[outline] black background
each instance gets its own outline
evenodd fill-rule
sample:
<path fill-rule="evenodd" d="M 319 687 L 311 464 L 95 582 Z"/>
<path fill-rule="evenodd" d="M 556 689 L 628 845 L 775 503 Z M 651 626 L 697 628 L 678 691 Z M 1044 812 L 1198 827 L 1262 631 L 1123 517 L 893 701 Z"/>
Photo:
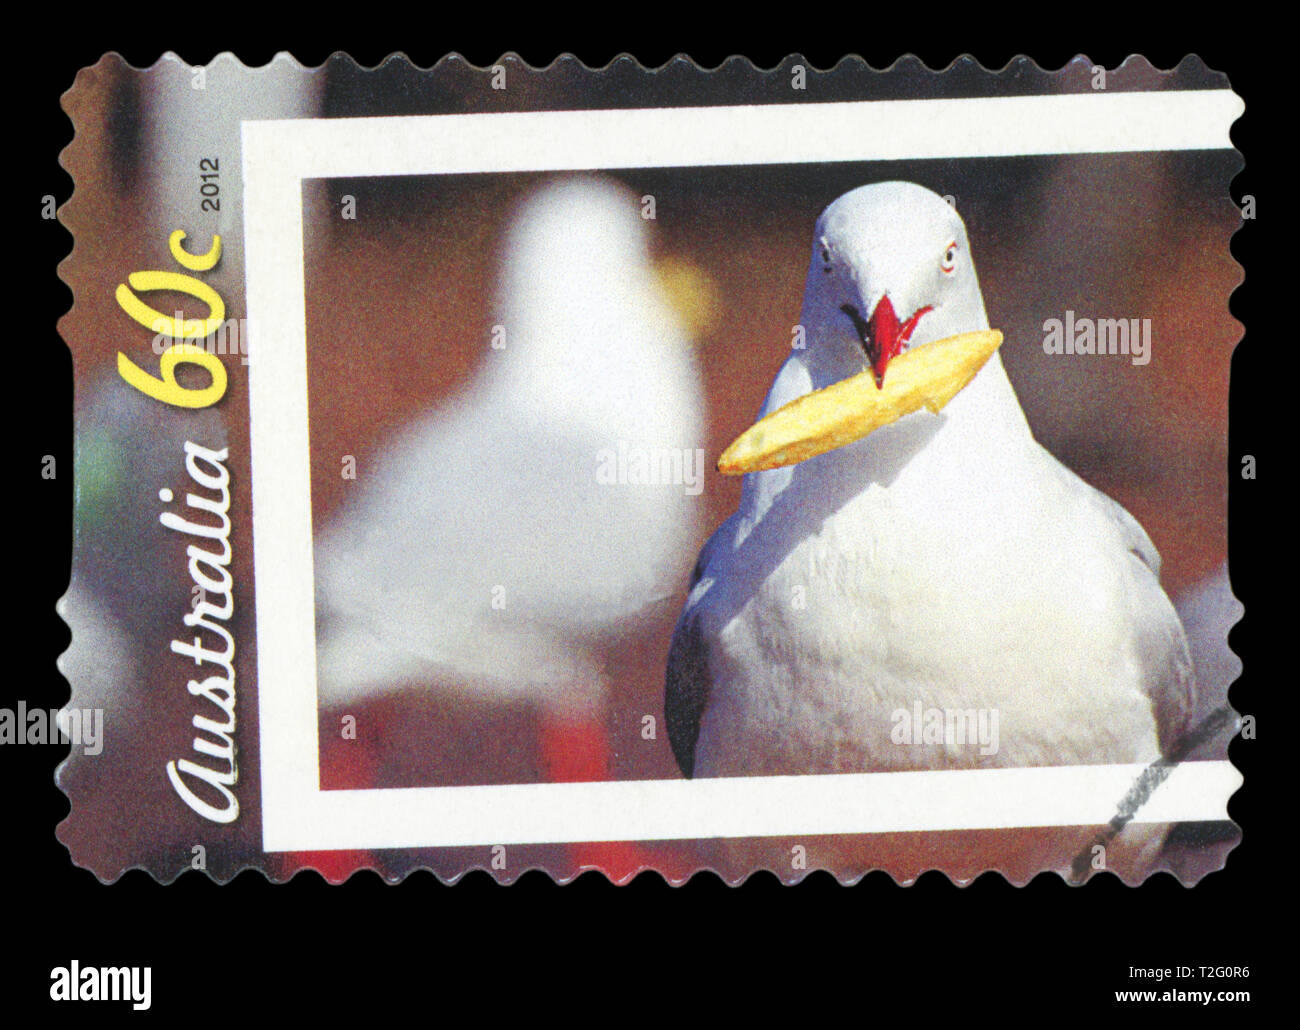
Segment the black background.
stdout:
<path fill-rule="evenodd" d="M 979 36 L 947 24 L 944 48 L 932 41 L 941 12 L 911 12 L 914 24 L 896 32 L 873 14 L 790 25 L 773 9 L 765 42 L 740 34 L 694 45 L 668 10 L 636 7 L 593 13 L 581 33 L 504 19 L 496 42 L 474 41 L 439 26 L 435 9 L 405 27 L 377 14 L 318 11 L 313 32 L 289 25 L 256 34 L 248 17 L 219 11 L 223 32 L 201 22 L 99 30 L 83 22 L 7 48 L 5 275 L 8 451 L 6 662 L 0 706 L 62 704 L 68 692 L 53 663 L 69 636 L 53 605 L 67 586 L 71 537 L 71 358 L 54 325 L 72 299 L 54 271 L 73 241 L 60 224 L 39 217 L 44 194 L 66 200 L 73 184 L 56 161 L 72 130 L 57 101 L 78 70 L 113 48 L 143 66 L 169 48 L 197 64 L 228 48 L 253 65 L 286 48 L 311 65 L 341 46 L 367 65 L 400 48 L 426 66 L 451 49 L 484 66 L 511 50 L 538 66 L 567 50 L 596 65 L 627 49 L 652 66 L 683 50 L 707 67 L 738 51 L 766 68 L 792 52 L 823 68 L 851 49 L 879 67 L 912 50 L 937 69 L 967 50 L 994 68 L 1023 51 L 1053 69 L 1080 52 L 1112 69 L 1134 51 L 1167 68 L 1191 50 L 1228 75 L 1248 107 L 1232 134 L 1247 163 L 1232 193 L 1256 195 L 1260 217 L 1237 233 L 1231 248 L 1248 273 L 1231 306 L 1248 331 L 1233 360 L 1230 461 L 1258 457 L 1258 481 L 1230 477 L 1230 562 L 1233 586 L 1247 613 L 1230 638 L 1246 669 L 1231 695 L 1236 709 L 1256 715 L 1260 739 L 1232 745 L 1247 784 L 1229 806 L 1245 837 L 1225 868 L 1189 891 L 1164 874 L 1133 891 L 1106 874 L 1077 889 L 1048 874 L 1017 890 L 993 873 L 962 890 L 935 872 L 906 889 L 879 872 L 846 889 L 821 873 L 790 889 L 763 873 L 734 890 L 707 873 L 676 889 L 649 873 L 620 889 L 592 872 L 563 888 L 538 872 L 505 889 L 480 872 L 449 888 L 423 872 L 394 888 L 367 872 L 334 889 L 309 872 L 279 887 L 248 871 L 224 887 L 192 872 L 165 889 L 137 870 L 110 887 L 72 865 L 53 832 L 68 806 L 52 779 L 62 748 L 1 747 L 0 1007 L 62 1021 L 101 1018 L 111 1006 L 49 1002 L 50 969 L 60 965 L 147 965 L 153 968 L 153 1010 L 120 1017 L 191 1022 L 265 1020 L 367 1008 L 375 1020 L 403 1010 L 419 1021 L 489 1023 L 517 1017 L 608 1023 L 738 1018 L 757 1004 L 770 1019 L 928 1022 L 946 1009 L 984 1023 L 1013 1012 L 1045 1018 L 1121 1015 L 1112 992 L 1135 987 L 1128 966 L 1249 965 L 1250 980 L 1177 986 L 1250 989 L 1250 1005 L 1202 1010 L 1228 1019 L 1289 991 L 1267 943 L 1279 938 L 1294 876 L 1285 826 L 1295 807 L 1281 764 L 1292 670 L 1280 667 L 1292 599 L 1284 597 L 1294 545 L 1264 515 L 1286 505 L 1290 361 L 1296 239 L 1283 218 L 1293 187 L 1285 177 L 1294 117 L 1289 55 L 1270 52 L 1268 27 L 1231 10 L 1192 26 L 1153 25 L 1145 36 L 1089 7 L 1087 31 L 1052 46 L 984 24 Z M 44 454 L 56 455 L 60 475 L 48 482 L 39 473 Z M 1162 1005 L 1160 1015 L 1184 1020 L 1192 1009 Z"/>

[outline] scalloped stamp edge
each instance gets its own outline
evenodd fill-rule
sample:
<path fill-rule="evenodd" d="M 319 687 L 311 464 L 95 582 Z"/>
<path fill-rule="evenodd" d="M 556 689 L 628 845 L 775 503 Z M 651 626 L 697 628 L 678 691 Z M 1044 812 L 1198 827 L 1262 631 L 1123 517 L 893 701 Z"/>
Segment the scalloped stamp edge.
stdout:
<path fill-rule="evenodd" d="M 286 549 L 301 551 L 302 541 L 279 539 L 268 530 L 281 527 L 286 520 L 262 517 L 266 531 L 259 550 L 257 516 L 244 512 L 253 522 L 255 561 L 262 556 L 257 572 L 259 607 L 254 635 L 258 641 L 259 672 L 245 677 L 246 690 L 240 704 L 259 707 L 260 739 L 239 741 L 241 752 L 257 749 L 261 795 L 257 809 L 260 839 L 250 852 L 246 846 L 220 872 L 196 865 L 221 882 L 255 868 L 279 883 L 310 867 L 334 882 L 368 868 L 391 882 L 398 882 L 415 872 L 428 870 L 444 882 L 454 882 L 480 868 L 502 882 L 511 882 L 537 868 L 561 882 L 568 882 L 594 869 L 617 883 L 626 883 L 642 872 L 659 872 L 667 882 L 680 885 L 699 872 L 713 872 L 732 885 L 748 879 L 757 872 L 770 871 L 785 883 L 797 882 L 819 867 L 816 864 L 786 869 L 774 863 L 737 870 L 721 870 L 703 862 L 686 869 L 658 868 L 651 860 L 636 857 L 636 844 L 652 839 L 676 840 L 684 837 L 734 836 L 739 838 L 817 836 L 845 813 L 840 805 L 828 824 L 815 821 L 754 833 L 755 824 L 742 827 L 740 832 L 724 826 L 722 832 L 684 834 L 672 820 L 696 803 L 685 799 L 688 793 L 713 795 L 701 808 L 716 814 L 754 803 L 754 795 L 765 799 L 759 805 L 770 812 L 815 810 L 819 798 L 805 789 L 807 785 L 788 781 L 825 780 L 823 777 L 745 778 L 745 781 L 658 781 L 548 784 L 543 787 L 558 797 L 562 791 L 567 797 L 556 812 L 555 826 L 571 827 L 583 811 L 605 812 L 610 825 L 623 829 L 629 821 L 614 814 L 631 804 L 645 805 L 647 791 L 659 800 L 650 802 L 665 817 L 659 822 L 668 828 L 653 834 L 625 832 L 593 835 L 595 838 L 608 837 L 614 848 L 629 840 L 628 849 L 609 867 L 586 864 L 579 858 L 565 868 L 525 862 L 522 866 L 496 867 L 492 856 L 481 857 L 493 841 L 509 840 L 509 818 L 528 820 L 529 809 L 536 810 L 538 792 L 502 787 L 498 795 L 514 815 L 507 818 L 506 825 L 493 827 L 494 833 L 469 829 L 469 835 L 482 837 L 472 843 L 462 838 L 466 829 L 446 834 L 450 811 L 443 813 L 442 825 L 433 838 L 417 839 L 410 836 L 410 820 L 434 823 L 422 810 L 431 799 L 425 788 L 415 788 L 421 795 L 413 804 L 388 810 L 394 791 L 380 791 L 368 798 L 349 798 L 346 811 L 332 804 L 342 796 L 327 798 L 332 793 L 306 781 L 302 747 L 315 736 L 304 713 L 292 714 L 284 699 L 270 705 L 257 685 L 268 666 L 263 663 L 280 661 L 272 669 L 284 669 L 294 660 L 292 647 L 287 658 L 266 658 L 267 650 L 275 651 L 274 637 L 280 632 L 279 624 L 263 618 L 262 612 L 283 603 L 291 610 L 302 607 L 303 584 L 280 586 L 275 582 L 279 573 L 292 572 L 292 563 L 272 562 L 266 556 Z M 535 96 L 522 100 L 522 107 L 503 107 L 498 116 L 526 119 L 543 113 L 559 116 L 547 119 L 546 133 L 535 133 L 528 142 L 546 155 L 535 160 L 535 169 L 519 151 L 505 155 L 494 152 L 487 161 L 485 147 L 496 146 L 508 150 L 499 134 L 495 135 L 483 120 L 498 117 L 480 106 L 462 117 L 458 130 L 474 121 L 473 133 L 484 130 L 477 149 L 452 164 L 417 147 L 393 146 L 384 135 L 402 131 L 401 121 L 419 120 L 418 114 L 371 119 L 367 124 L 351 124 L 342 121 L 295 119 L 275 123 L 245 122 L 241 155 L 240 201 L 252 196 L 253 213 L 244 208 L 241 229 L 249 235 L 237 241 L 252 273 L 239 282 L 248 292 L 250 313 L 255 304 L 276 305 L 277 299 L 292 291 L 291 275 L 286 279 L 282 254 L 283 226 L 293 224 L 282 207 L 291 187 L 300 189 L 302 179 L 364 175 L 437 174 L 453 170 L 491 172 L 505 170 L 581 171 L 588 168 L 654 167 L 646 162 L 646 148 L 633 141 L 634 133 L 619 132 L 614 115 L 625 118 L 646 111 L 631 111 L 606 97 L 591 108 L 560 108 L 556 111 L 545 97 L 539 105 Z M 664 81 L 675 74 L 691 78 L 688 104 L 668 104 L 661 110 L 672 114 L 673 146 L 697 146 L 696 156 L 672 158 L 674 165 L 776 163 L 782 156 L 772 147 L 752 142 L 745 161 L 723 152 L 716 145 L 718 127 L 726 117 L 753 116 L 763 125 L 763 119 L 777 119 L 776 137 L 790 132 L 792 110 L 799 109 L 806 118 L 816 103 L 718 104 L 705 103 L 718 71 L 742 67 L 753 80 L 789 74 L 793 67 L 801 67 L 812 82 L 838 75 L 872 76 L 872 86 L 890 75 L 925 72 L 939 98 L 952 70 L 980 72 L 990 93 L 968 99 L 993 99 L 997 93 L 995 81 L 1029 68 L 1044 79 L 1055 80 L 1064 97 L 1081 94 L 1075 84 L 1093 70 L 1086 58 L 1075 58 L 1056 71 L 1046 71 L 1029 57 L 1015 57 L 1002 69 L 987 69 L 969 56 L 957 57 L 944 69 L 932 69 L 908 55 L 881 70 L 873 69 L 859 58 L 845 57 L 829 69 L 801 65 L 801 59 L 794 54 L 770 69 L 759 68 L 741 56 L 724 61 L 717 68 L 705 70 L 684 54 L 648 70 L 630 55 L 619 55 L 602 68 L 588 67 L 572 55 L 561 55 L 543 69 L 534 67 L 508 53 L 497 65 L 479 68 L 452 53 L 426 69 L 412 64 L 402 54 L 394 54 L 372 68 L 361 67 L 346 54 L 337 54 L 316 69 L 305 68 L 288 55 L 280 55 L 262 68 L 248 69 L 231 54 L 224 54 L 198 70 L 233 61 L 250 78 L 288 60 L 302 75 L 317 76 L 334 62 L 350 63 L 354 74 L 365 74 L 405 63 L 404 73 L 425 76 L 427 81 L 453 71 L 458 74 L 490 77 L 497 69 L 521 70 L 534 77 L 555 76 L 565 71 L 587 85 L 599 83 L 613 72 L 635 65 L 635 72 L 649 81 Z M 184 69 L 187 75 L 197 71 L 166 54 L 149 68 L 139 69 L 110 54 L 92 69 L 85 70 L 64 100 L 74 124 L 74 137 L 60 156 L 60 162 L 75 180 L 73 196 L 60 208 L 59 217 L 72 234 L 74 247 L 60 264 L 59 275 L 73 289 L 73 306 L 60 319 L 60 329 L 74 356 L 80 394 L 84 362 L 75 341 L 90 276 L 78 244 L 102 227 L 89 211 L 82 211 L 81 180 L 95 159 L 87 152 L 90 145 L 78 123 L 78 108 L 95 87 L 83 81 L 83 75 L 116 66 L 114 74 L 139 80 L 158 74 L 158 68 Z M 1150 766 L 1128 766 L 1122 773 L 1110 771 L 1132 785 L 1127 796 L 1113 787 L 1118 780 L 1106 780 L 1105 794 L 1117 802 L 1109 830 L 1117 833 L 1167 777 L 1178 779 L 1190 775 L 1177 753 Z M 256 452 L 246 456 L 252 465 L 252 501 L 258 511 L 274 510 L 282 499 L 267 491 L 275 464 L 263 457 L 285 439 L 285 423 L 277 423 L 274 432 L 262 436 L 259 445 L 255 427 L 249 446 Z M 1123 81 L 1123 72 L 1140 79 L 1166 82 L 1188 68 L 1201 77 L 1213 77 L 1197 57 L 1186 58 L 1170 71 L 1156 70 L 1141 56 L 1132 56 L 1111 74 Z M 428 862 L 413 854 L 402 870 L 386 869 L 364 857 L 383 849 L 456 849 L 444 861 Z M 137 867 L 168 883 L 188 868 L 182 863 L 166 868 L 148 860 L 121 862 L 116 868 L 84 866 L 106 883 Z M 1243 781 L 1230 761 L 1222 762 L 1216 776 L 1187 790 L 1224 791 L 1224 815 L 1229 797 Z M 252 416 L 255 426 L 257 410 L 262 410 L 263 426 L 274 421 L 268 413 L 286 405 L 281 386 L 263 388 L 260 399 L 255 386 L 249 388 Z M 914 781 L 916 792 L 899 811 L 928 800 L 933 804 L 947 788 L 940 774 L 918 773 Z M 71 586 L 60 604 L 60 612 L 74 632 L 72 651 L 79 645 L 77 623 L 82 618 L 77 594 L 81 564 L 75 563 Z M 1143 131 L 1160 132 L 1170 141 L 1150 149 L 1194 147 L 1195 143 L 1177 142 L 1182 125 L 1175 118 L 1148 119 Z M 527 831 L 518 843 L 537 843 L 543 839 L 583 844 L 594 838 L 589 830 Z M 1224 138 L 1217 146 L 1232 150 L 1227 134 L 1243 107 L 1223 79 L 1218 89 L 1232 99 L 1231 106 L 1215 116 Z M 55 778 L 74 807 L 67 820 L 58 828 L 62 840 L 69 823 L 79 816 L 75 794 L 66 785 L 78 757 L 74 753 L 60 765 Z M 183 237 L 179 242 L 173 235 L 167 245 L 183 270 L 200 271 L 206 256 L 190 250 Z M 270 751 L 284 759 L 273 766 L 271 777 L 280 777 L 267 788 L 267 742 L 283 725 L 292 724 L 294 731 L 271 743 Z M 958 154 L 945 154 L 941 148 L 922 154 L 905 150 L 864 159 L 958 157 Z M 991 146 L 979 156 L 1018 155 L 1035 152 L 1022 134 L 1019 151 Z M 265 859 L 274 854 L 312 855 L 304 863 L 274 864 Z M 842 884 L 857 881 L 875 870 L 831 871 Z M 889 829 L 876 832 L 923 832 L 900 815 Z M 649 116 L 641 131 L 668 137 L 660 118 Z M 323 852 L 352 856 L 359 862 L 341 867 L 320 857 Z M 292 331 L 291 319 L 272 313 L 265 320 L 279 331 Z M 68 707 L 74 709 L 79 701 L 78 685 L 65 660 L 59 661 L 74 688 Z M 1230 708 L 1215 713 L 1216 727 L 1238 718 Z M 300 415 L 304 432 L 306 427 L 306 400 L 287 404 Z M 799 160 L 835 160 L 849 159 L 829 151 Z M 884 105 L 922 101 L 863 100 L 883 112 Z M 834 127 L 837 112 L 828 109 L 845 102 L 828 102 L 826 125 Z M 350 820 L 369 827 L 358 832 L 337 828 Z M 601 123 L 602 129 L 593 134 L 590 124 L 582 125 L 583 115 Z M 932 830 L 958 830 L 959 823 L 924 827 Z M 861 774 L 865 790 L 870 776 L 899 776 L 887 773 Z M 1010 881 L 1023 884 L 1047 869 Z M 1121 85 L 1110 96 L 1134 96 Z M 255 470 L 261 454 L 265 471 L 260 477 Z M 941 864 L 924 871 L 938 871 L 953 878 Z M 999 873 L 1002 870 L 990 865 L 980 874 Z M 78 481 L 77 504 L 83 504 L 81 481 Z M 958 877 L 955 882 L 970 883 L 973 876 Z M 266 605 L 267 594 L 275 594 L 274 605 Z M 975 798 L 981 789 L 969 790 L 968 797 Z M 427 788 L 427 791 L 455 790 L 459 788 Z M 916 876 L 905 877 L 901 882 L 915 882 Z M 1016 96 L 1042 96 L 1032 91 Z M 1106 152 L 1102 144 L 1090 152 Z M 278 381 L 268 374 L 263 383 Z M 424 117 L 446 119 L 442 113 Z M 474 859 L 467 849 L 479 849 Z M 94 620 L 88 605 L 85 617 Z M 1036 153 L 1059 153 L 1049 148 Z M 299 689 L 297 701 L 307 695 Z M 1146 876 L 1167 870 L 1153 869 Z M 1098 769 L 1088 769 L 1095 779 Z M 943 102 L 931 105 L 936 112 Z M 832 828 L 831 833 L 851 832 Z M 521 808 L 518 798 L 527 797 Z M 647 818 L 642 826 L 655 823 Z"/>

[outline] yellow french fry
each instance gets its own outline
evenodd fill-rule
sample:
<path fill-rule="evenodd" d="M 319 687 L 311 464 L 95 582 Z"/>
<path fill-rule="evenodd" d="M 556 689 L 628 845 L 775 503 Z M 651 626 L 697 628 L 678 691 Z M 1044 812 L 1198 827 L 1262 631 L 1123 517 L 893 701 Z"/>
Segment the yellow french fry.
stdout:
<path fill-rule="evenodd" d="M 872 432 L 922 408 L 937 413 L 971 381 L 1004 340 L 1000 331 L 987 330 L 961 334 L 908 350 L 889 363 L 883 387 L 878 388 L 870 370 L 794 400 L 763 419 L 739 436 L 720 456 L 717 467 L 722 474 L 733 475 L 791 465 L 859 440 Z"/>

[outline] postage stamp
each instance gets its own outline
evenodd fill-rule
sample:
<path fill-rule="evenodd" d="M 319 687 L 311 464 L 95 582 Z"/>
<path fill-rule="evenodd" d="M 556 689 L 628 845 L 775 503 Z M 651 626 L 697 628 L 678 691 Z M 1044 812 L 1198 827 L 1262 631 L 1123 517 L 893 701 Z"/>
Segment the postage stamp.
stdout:
<path fill-rule="evenodd" d="M 1048 871 L 1078 883 L 1105 872 L 1135 884 L 1162 870 L 1189 884 L 1222 867 L 1240 836 L 1227 804 L 1242 783 L 1227 744 L 1254 729 L 1227 701 L 1240 666 L 1226 639 L 1241 613 L 1227 577 L 1226 486 L 1240 470 L 1227 444 L 1229 360 L 1242 331 L 1228 304 L 1242 276 L 1228 243 L 1253 206 L 1228 190 L 1243 162 L 1229 135 L 1244 107 L 1224 77 L 1193 58 L 1164 71 L 1137 57 L 1108 70 L 1080 58 L 1051 73 L 1025 58 L 993 72 L 966 58 L 937 73 L 908 58 L 883 71 L 851 59 L 825 71 L 790 58 L 774 68 L 669 66 L 441 62 L 425 70 L 400 57 L 366 69 L 342 54 L 312 69 L 285 55 L 258 69 L 227 55 L 195 67 L 170 54 L 142 70 L 111 54 L 80 73 L 63 101 L 76 133 L 61 157 L 75 190 L 58 215 L 74 242 L 59 271 L 75 298 L 59 327 L 74 357 L 75 483 L 73 576 L 59 608 L 73 639 L 59 663 L 72 691 L 63 710 L 12 715 L 10 733 L 41 723 L 70 742 L 57 778 L 72 807 L 57 832 L 76 863 L 108 881 L 137 866 L 165 881 L 197 868 L 222 881 L 250 866 L 278 881 L 309 867 L 335 882 L 366 868 L 394 881 L 425 867 L 446 880 L 480 868 L 507 882 L 536 867 L 563 881 L 594 868 L 620 883 L 647 869 L 678 883 L 707 868 L 733 883 L 764 869 L 789 882 L 824 868 L 846 883 L 878 869 L 905 883 L 934 868 L 963 883 L 993 869 L 1017 884 Z"/>

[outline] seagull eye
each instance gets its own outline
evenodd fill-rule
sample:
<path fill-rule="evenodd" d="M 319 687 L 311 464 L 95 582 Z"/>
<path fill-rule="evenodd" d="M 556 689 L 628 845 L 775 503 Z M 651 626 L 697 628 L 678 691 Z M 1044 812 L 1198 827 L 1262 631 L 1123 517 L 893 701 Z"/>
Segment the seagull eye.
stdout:
<path fill-rule="evenodd" d="M 947 248 L 941 263 L 941 268 L 945 274 L 951 274 L 955 271 L 958 251 L 956 243 L 952 242 Z"/>
<path fill-rule="evenodd" d="M 823 271 L 829 274 L 832 269 L 832 260 L 830 251 L 828 246 L 824 241 L 820 245 L 820 254 L 824 266 Z"/>

